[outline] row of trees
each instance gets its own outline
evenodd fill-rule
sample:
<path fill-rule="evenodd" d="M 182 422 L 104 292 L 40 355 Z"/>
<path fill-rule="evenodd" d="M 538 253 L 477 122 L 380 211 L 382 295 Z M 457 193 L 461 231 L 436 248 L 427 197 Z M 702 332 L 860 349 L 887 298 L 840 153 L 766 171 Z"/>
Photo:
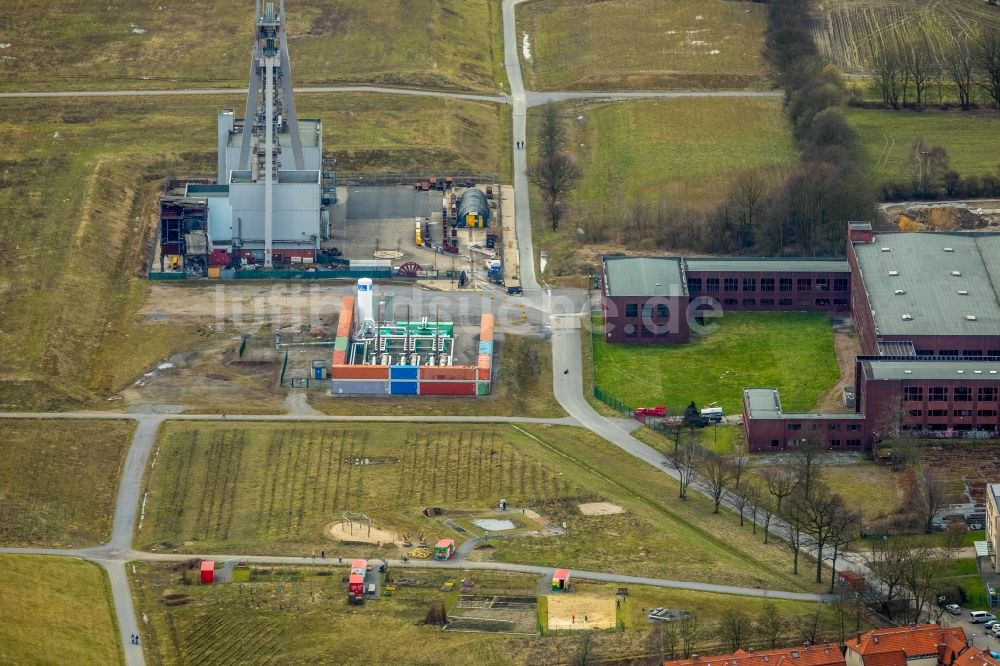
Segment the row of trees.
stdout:
<path fill-rule="evenodd" d="M 972 106 L 973 89 L 979 88 L 987 93 L 995 109 L 1000 109 L 1000 29 L 995 26 L 984 26 L 978 32 L 956 35 L 940 55 L 936 55 L 917 37 L 908 38 L 904 35 L 901 39 L 880 46 L 873 51 L 869 65 L 875 87 L 886 106 L 896 109 L 910 105 L 920 108 L 928 102 L 928 93 L 935 88 L 940 90 L 943 80 L 953 85 L 960 109 L 969 110 Z"/>
<path fill-rule="evenodd" d="M 568 148 L 566 128 L 558 114 L 558 107 L 552 102 L 548 102 L 542 108 L 537 140 L 539 157 L 529 170 L 529 178 L 541 190 L 545 213 L 553 230 L 557 230 L 567 211 L 566 197 L 579 181 L 582 173 L 576 158 Z"/>

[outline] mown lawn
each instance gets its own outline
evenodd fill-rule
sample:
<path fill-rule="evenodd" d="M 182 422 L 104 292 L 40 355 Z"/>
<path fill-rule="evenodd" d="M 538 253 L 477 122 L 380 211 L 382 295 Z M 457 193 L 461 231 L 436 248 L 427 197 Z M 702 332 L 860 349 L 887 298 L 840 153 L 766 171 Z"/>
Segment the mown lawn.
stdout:
<path fill-rule="evenodd" d="M 719 0 L 607 0 L 603 2 L 588 2 L 581 0 L 539 0 L 519 6 L 517 18 L 520 43 L 521 60 L 528 88 L 539 90 L 616 90 L 763 87 L 767 85 L 765 67 L 761 54 L 766 11 L 763 7 Z"/>
<path fill-rule="evenodd" d="M 0 565 L 5 573 L 0 580 L 0 664 L 122 664 L 123 660 L 105 572 L 95 564 L 71 558 L 18 555 L 0 555 Z"/>
<path fill-rule="evenodd" d="M 246 87 L 253 40 L 254 4 L 208 0 L 198 3 L 195 16 L 188 4 L 124 0 L 111 4 L 94 0 L 52 3 L 15 0 L 4 22 L 8 46 L 0 55 L 0 90 L 57 90 L 127 88 Z M 502 32 L 499 0 L 384 0 L 374 3 L 357 0 L 297 0 L 287 3 L 289 47 L 295 84 L 373 83 L 496 91 L 505 79 L 502 67 Z"/>
<path fill-rule="evenodd" d="M 0 546 L 79 548 L 98 545 L 109 538 L 121 471 L 134 426 L 132 422 L 120 420 L 88 421 L 7 419 L 0 422 L 0 504 Z"/>
<path fill-rule="evenodd" d="M 907 182 L 911 180 L 911 152 L 916 140 L 922 138 L 927 146 L 942 146 L 947 152 L 951 168 L 963 176 L 980 176 L 988 173 L 996 175 L 1000 166 L 1000 114 L 988 111 L 975 112 L 945 111 L 898 111 L 850 109 L 847 118 L 859 134 L 867 155 L 872 176 L 877 183 L 889 181 Z"/>
<path fill-rule="evenodd" d="M 787 412 L 805 411 L 811 408 L 820 394 L 839 379 L 839 369 L 833 346 L 833 335 L 827 315 L 819 313 L 728 313 L 718 321 L 718 331 L 705 336 L 694 335 L 686 345 L 637 345 L 609 344 L 599 337 L 594 337 L 596 385 L 623 402 L 636 406 L 666 405 L 672 413 L 680 413 L 692 399 L 700 408 L 715 402 L 728 414 L 742 413 L 742 388 L 762 387 L 779 389 L 783 410 Z"/>

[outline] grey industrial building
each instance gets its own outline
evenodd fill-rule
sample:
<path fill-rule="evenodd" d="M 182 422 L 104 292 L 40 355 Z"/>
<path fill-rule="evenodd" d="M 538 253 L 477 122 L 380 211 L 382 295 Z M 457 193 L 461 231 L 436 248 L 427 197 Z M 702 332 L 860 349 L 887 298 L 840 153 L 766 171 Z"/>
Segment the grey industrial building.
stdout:
<path fill-rule="evenodd" d="M 160 208 L 160 257 L 181 256 L 185 268 L 254 265 L 266 268 L 283 263 L 313 263 L 323 240 L 329 237 L 329 207 L 336 195 L 331 168 L 324 168 L 321 120 L 297 118 L 292 88 L 291 70 L 285 29 L 284 3 L 262 3 L 258 0 L 247 103 L 242 119 L 234 109 L 220 109 L 217 121 L 218 162 L 216 183 L 184 182 L 183 192 L 162 197 Z"/>

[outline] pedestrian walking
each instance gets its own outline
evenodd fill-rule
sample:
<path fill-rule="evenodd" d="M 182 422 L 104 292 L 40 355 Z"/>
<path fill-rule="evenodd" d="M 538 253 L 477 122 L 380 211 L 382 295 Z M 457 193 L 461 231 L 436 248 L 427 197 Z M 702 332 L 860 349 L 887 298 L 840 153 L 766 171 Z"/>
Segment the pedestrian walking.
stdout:
<path fill-rule="evenodd" d="M 325 559 L 325 550 L 321 550 L 321 559 Z"/>
<path fill-rule="evenodd" d="M 588 616 L 586 614 L 584 618 L 585 624 L 588 620 Z"/>
<path fill-rule="evenodd" d="M 135 644 L 138 645 L 139 645 L 140 641 L 140 638 L 138 634 L 136 634 L 135 639 Z"/>
<path fill-rule="evenodd" d="M 342 564 L 342 557 L 338 556 L 338 564 Z"/>
<path fill-rule="evenodd" d="M 574 613 L 571 617 L 571 623 L 575 624 L 575 615 Z"/>
<path fill-rule="evenodd" d="M 134 638 L 135 634 L 134 633 L 130 633 L 130 643 L 134 643 Z"/>

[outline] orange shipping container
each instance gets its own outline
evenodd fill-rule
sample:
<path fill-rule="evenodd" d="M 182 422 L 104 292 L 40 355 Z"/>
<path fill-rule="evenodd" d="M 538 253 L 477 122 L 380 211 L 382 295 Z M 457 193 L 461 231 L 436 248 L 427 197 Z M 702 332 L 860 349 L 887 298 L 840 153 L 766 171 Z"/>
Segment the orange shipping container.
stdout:
<path fill-rule="evenodd" d="M 478 368 L 478 379 L 482 381 L 490 381 L 490 368 Z"/>
<path fill-rule="evenodd" d="M 332 365 L 344 365 L 346 362 L 346 351 L 334 351 L 332 358 Z"/>
<path fill-rule="evenodd" d="M 420 380 L 475 380 L 477 377 L 477 368 L 472 366 L 445 366 L 441 367 L 433 366 L 424 366 L 420 368 Z"/>
<path fill-rule="evenodd" d="M 494 339 L 494 315 L 487 313 L 482 315 L 481 322 L 481 332 L 480 339 L 484 341 Z"/>
<path fill-rule="evenodd" d="M 478 359 L 477 367 L 480 369 L 489 369 L 491 366 L 491 356 L 486 354 L 479 354 Z"/>
<path fill-rule="evenodd" d="M 355 300 L 354 296 L 343 296 L 342 300 L 337 333 L 340 336 L 348 337 L 352 329 Z"/>
<path fill-rule="evenodd" d="M 330 376 L 335 379 L 356 379 L 377 380 L 381 379 L 385 380 L 389 379 L 388 366 L 364 365 L 334 365 Z"/>

